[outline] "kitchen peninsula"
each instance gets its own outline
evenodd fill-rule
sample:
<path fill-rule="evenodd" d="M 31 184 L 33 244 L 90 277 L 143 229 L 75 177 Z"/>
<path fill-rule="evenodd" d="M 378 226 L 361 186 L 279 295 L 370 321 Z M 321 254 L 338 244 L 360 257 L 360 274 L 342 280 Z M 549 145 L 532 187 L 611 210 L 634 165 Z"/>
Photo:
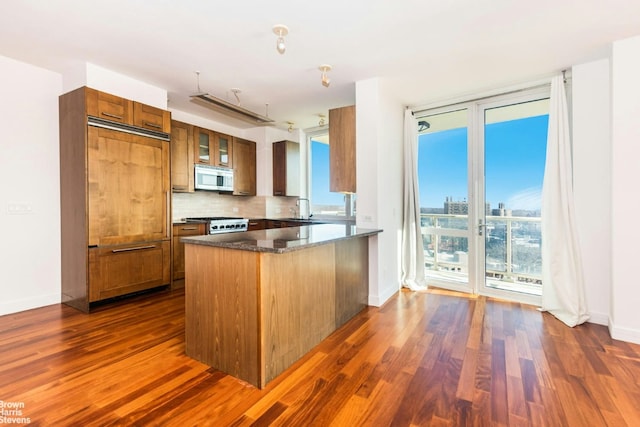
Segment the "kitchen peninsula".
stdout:
<path fill-rule="evenodd" d="M 180 240 L 185 243 L 186 303 L 185 311 L 186 355 L 261 388 L 364 308 L 367 304 L 368 292 L 368 252 L 369 238 L 383 231 L 341 224 L 319 224 L 304 226 L 215 235 L 185 237 Z"/>

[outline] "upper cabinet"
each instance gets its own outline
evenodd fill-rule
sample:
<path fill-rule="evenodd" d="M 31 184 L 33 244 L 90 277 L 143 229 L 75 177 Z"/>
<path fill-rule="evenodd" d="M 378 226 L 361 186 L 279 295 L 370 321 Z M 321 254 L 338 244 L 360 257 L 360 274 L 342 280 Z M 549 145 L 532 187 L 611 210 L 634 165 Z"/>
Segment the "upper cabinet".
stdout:
<path fill-rule="evenodd" d="M 193 137 L 193 125 L 173 120 L 171 123 L 171 183 L 173 192 L 194 192 L 194 157 L 193 152 L 194 148 Z"/>
<path fill-rule="evenodd" d="M 234 188 L 233 195 L 256 196 L 256 143 L 254 142 L 238 138 L 234 138 L 233 144 L 234 162 Z"/>
<path fill-rule="evenodd" d="M 139 127 L 158 132 L 169 133 L 171 128 L 170 112 L 161 109 L 89 88 L 85 88 L 86 92 L 86 111 L 87 115 L 99 118 L 105 120 Z"/>
<path fill-rule="evenodd" d="M 348 106 L 340 108 L 329 110 L 329 133 L 330 155 L 330 192 L 356 193 L 356 157 L 355 106 Z"/>
<path fill-rule="evenodd" d="M 273 196 L 300 196 L 300 153 L 299 144 L 292 141 L 281 141 L 273 143 Z"/>
<path fill-rule="evenodd" d="M 194 127 L 195 158 L 195 162 L 214 166 L 227 167 L 232 167 L 233 138 L 230 136 L 202 128 Z"/>
<path fill-rule="evenodd" d="M 89 88 L 85 88 L 86 98 L 86 111 L 87 115 L 110 121 L 118 122 L 124 124 L 133 124 L 133 101 Z"/>
<path fill-rule="evenodd" d="M 133 102 L 133 108 L 134 112 L 133 115 L 134 125 L 143 128 L 154 131 L 169 133 L 171 129 L 170 124 L 170 115 L 169 111 L 163 110 L 143 104 L 137 102 Z"/>

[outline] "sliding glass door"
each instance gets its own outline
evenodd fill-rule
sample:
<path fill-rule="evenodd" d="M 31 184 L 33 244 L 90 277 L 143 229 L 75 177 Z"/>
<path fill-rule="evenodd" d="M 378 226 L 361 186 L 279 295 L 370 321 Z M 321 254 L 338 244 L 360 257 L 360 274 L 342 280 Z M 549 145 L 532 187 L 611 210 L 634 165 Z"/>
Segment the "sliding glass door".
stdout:
<path fill-rule="evenodd" d="M 419 116 L 419 161 L 418 172 L 420 184 L 421 218 L 425 256 L 425 271 L 430 285 L 454 290 L 491 295 L 527 302 L 537 303 L 541 294 L 541 241 L 540 224 L 542 180 L 544 173 L 548 119 L 548 86 L 537 90 L 484 100 L 447 109 L 433 110 Z"/>

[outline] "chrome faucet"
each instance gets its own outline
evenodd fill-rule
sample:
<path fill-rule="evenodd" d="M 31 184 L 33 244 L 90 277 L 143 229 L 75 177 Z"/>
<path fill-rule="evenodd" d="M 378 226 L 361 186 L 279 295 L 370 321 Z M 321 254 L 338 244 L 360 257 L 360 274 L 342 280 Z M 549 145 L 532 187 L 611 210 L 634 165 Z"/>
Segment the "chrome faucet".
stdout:
<path fill-rule="evenodd" d="M 303 217 L 302 210 L 301 201 L 306 201 L 307 205 L 307 209 L 306 214 L 307 212 L 307 218 L 308 220 L 311 216 L 310 207 L 310 201 L 306 198 L 298 198 L 295 205 L 299 207 L 299 215 L 300 219 L 305 219 L 304 215 Z"/>

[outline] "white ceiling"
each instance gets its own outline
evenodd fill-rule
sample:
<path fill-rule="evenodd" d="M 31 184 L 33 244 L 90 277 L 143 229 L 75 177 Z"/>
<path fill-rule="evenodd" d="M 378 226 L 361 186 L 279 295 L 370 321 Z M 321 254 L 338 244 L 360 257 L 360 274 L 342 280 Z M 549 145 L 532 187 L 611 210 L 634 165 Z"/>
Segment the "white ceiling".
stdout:
<path fill-rule="evenodd" d="M 378 77 L 403 105 L 424 105 L 434 101 L 544 77 L 575 64 L 605 56 L 610 42 L 640 34 L 640 0 L 324 0 L 318 1 L 286 0 L 261 1 L 175 0 L 111 0 L 107 1 L 65 0 L 1 0 L 0 5 L 0 54 L 59 72 L 86 61 L 169 91 L 169 107 L 221 121 L 213 112 L 190 101 L 189 96 L 197 91 L 195 71 L 200 71 L 200 89 L 215 96 L 235 102 L 231 88 L 240 88 L 241 106 L 265 115 L 267 103 L 269 114 L 281 128 L 290 120 L 297 129 L 317 126 L 320 114 L 327 114 L 327 109 L 355 103 L 355 81 Z M 275 49 L 276 37 L 271 28 L 276 24 L 288 25 L 290 32 L 286 38 L 287 52 L 281 56 Z M 330 88 L 321 86 L 319 64 L 332 64 Z"/>

